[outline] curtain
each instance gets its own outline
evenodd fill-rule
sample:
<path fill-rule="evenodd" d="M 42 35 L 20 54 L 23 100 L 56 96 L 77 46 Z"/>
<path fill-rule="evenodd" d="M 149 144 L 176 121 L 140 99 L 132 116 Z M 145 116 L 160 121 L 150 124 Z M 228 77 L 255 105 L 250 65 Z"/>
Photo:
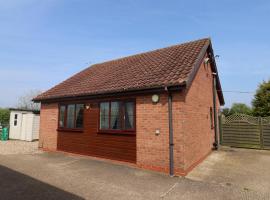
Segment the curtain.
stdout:
<path fill-rule="evenodd" d="M 76 128 L 83 128 L 83 115 L 84 105 L 82 104 L 76 104 Z"/>
<path fill-rule="evenodd" d="M 132 102 L 128 102 L 126 103 L 125 104 L 125 129 L 133 129 L 134 127 L 134 103 Z"/>
<path fill-rule="evenodd" d="M 73 104 L 69 105 L 68 104 L 67 113 L 67 128 L 74 128 L 74 119 L 75 115 L 74 117 L 75 111 L 75 105 Z"/>
<path fill-rule="evenodd" d="M 64 127 L 65 113 L 65 109 L 66 107 L 65 106 L 61 106 L 60 109 L 60 114 L 59 127 Z"/>
<path fill-rule="evenodd" d="M 120 129 L 120 102 L 111 102 L 111 129 Z"/>
<path fill-rule="evenodd" d="M 109 129 L 109 102 L 102 102 L 100 105 L 100 129 Z"/>

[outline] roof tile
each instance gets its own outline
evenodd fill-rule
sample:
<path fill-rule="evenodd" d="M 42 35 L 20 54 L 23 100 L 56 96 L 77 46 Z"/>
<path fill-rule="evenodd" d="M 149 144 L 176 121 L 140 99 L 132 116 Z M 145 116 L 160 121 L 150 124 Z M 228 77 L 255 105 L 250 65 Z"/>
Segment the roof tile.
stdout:
<path fill-rule="evenodd" d="M 144 89 L 174 85 L 178 85 L 186 81 L 203 47 L 209 43 L 209 39 L 203 39 L 195 41 L 172 46 L 148 52 L 122 58 L 93 65 L 78 73 L 35 98 L 34 100 L 38 101 L 57 98 L 89 95 L 102 94 L 131 90 Z"/>

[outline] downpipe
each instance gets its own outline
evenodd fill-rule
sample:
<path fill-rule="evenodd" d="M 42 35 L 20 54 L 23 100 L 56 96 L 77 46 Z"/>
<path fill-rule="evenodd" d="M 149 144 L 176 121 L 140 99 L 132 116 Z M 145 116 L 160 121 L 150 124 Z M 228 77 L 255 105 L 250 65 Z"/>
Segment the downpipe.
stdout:
<path fill-rule="evenodd" d="M 216 73 L 212 73 L 213 77 L 212 82 L 213 99 L 213 103 L 214 117 L 214 128 L 215 138 L 215 142 L 213 144 L 213 150 L 218 150 L 219 145 L 218 142 L 218 137 L 217 122 L 217 116 L 216 101 L 216 75 L 217 75 Z"/>
<path fill-rule="evenodd" d="M 174 151 L 173 134 L 173 123 L 172 106 L 172 95 L 170 91 L 169 92 L 167 87 L 165 87 L 165 89 L 168 93 L 168 112 L 169 128 L 169 173 L 172 178 L 174 175 Z"/>

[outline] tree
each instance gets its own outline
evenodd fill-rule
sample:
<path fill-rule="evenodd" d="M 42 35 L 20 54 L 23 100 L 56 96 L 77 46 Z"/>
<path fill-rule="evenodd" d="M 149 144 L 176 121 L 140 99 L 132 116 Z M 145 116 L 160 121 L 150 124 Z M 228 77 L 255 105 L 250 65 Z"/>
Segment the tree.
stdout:
<path fill-rule="evenodd" d="M 24 109 L 34 110 L 38 110 L 40 109 L 40 105 L 39 103 L 35 103 L 31 100 L 35 97 L 40 94 L 41 94 L 41 91 L 37 90 L 31 90 L 29 91 L 20 97 L 18 99 L 17 108 Z"/>
<path fill-rule="evenodd" d="M 245 114 L 249 115 L 252 114 L 252 109 L 250 107 L 243 103 L 236 103 L 232 104 L 231 108 L 226 108 L 222 109 L 222 114 L 225 114 L 223 115 L 228 116 L 236 113 Z"/>
<path fill-rule="evenodd" d="M 256 91 L 256 95 L 255 93 L 254 98 L 252 102 L 253 108 L 253 114 L 256 116 L 262 116 L 262 117 L 266 116 L 270 116 L 270 80 L 266 81 L 268 82 L 264 81 L 259 85 L 257 90 Z"/>
<path fill-rule="evenodd" d="M 1 108 L 0 109 L 0 125 L 4 126 L 2 125 L 7 126 L 9 123 L 10 113 L 9 109 Z"/>
<path fill-rule="evenodd" d="M 250 107 L 243 103 L 234 103 L 231 108 L 230 111 L 231 114 L 237 113 L 250 115 L 252 113 L 252 109 Z"/>

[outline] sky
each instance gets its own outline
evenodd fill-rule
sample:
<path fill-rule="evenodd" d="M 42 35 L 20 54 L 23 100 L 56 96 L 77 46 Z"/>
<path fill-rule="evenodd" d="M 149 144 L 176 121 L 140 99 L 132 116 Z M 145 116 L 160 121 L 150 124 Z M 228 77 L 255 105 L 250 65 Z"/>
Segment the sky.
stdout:
<path fill-rule="evenodd" d="M 211 37 L 215 54 L 221 56 L 216 60 L 227 107 L 240 102 L 250 105 L 255 91 L 259 83 L 270 78 L 270 0 L 263 0 L 249 1 L 243 0 L 225 0 L 221 1 L 211 0 L 201 1 L 189 0 L 185 1 L 179 0 L 81 0 L 0 0 L 0 101 L 0 107 L 15 107 L 19 97 L 31 90 L 46 90 L 92 64 L 159 48 L 207 37 Z"/>

